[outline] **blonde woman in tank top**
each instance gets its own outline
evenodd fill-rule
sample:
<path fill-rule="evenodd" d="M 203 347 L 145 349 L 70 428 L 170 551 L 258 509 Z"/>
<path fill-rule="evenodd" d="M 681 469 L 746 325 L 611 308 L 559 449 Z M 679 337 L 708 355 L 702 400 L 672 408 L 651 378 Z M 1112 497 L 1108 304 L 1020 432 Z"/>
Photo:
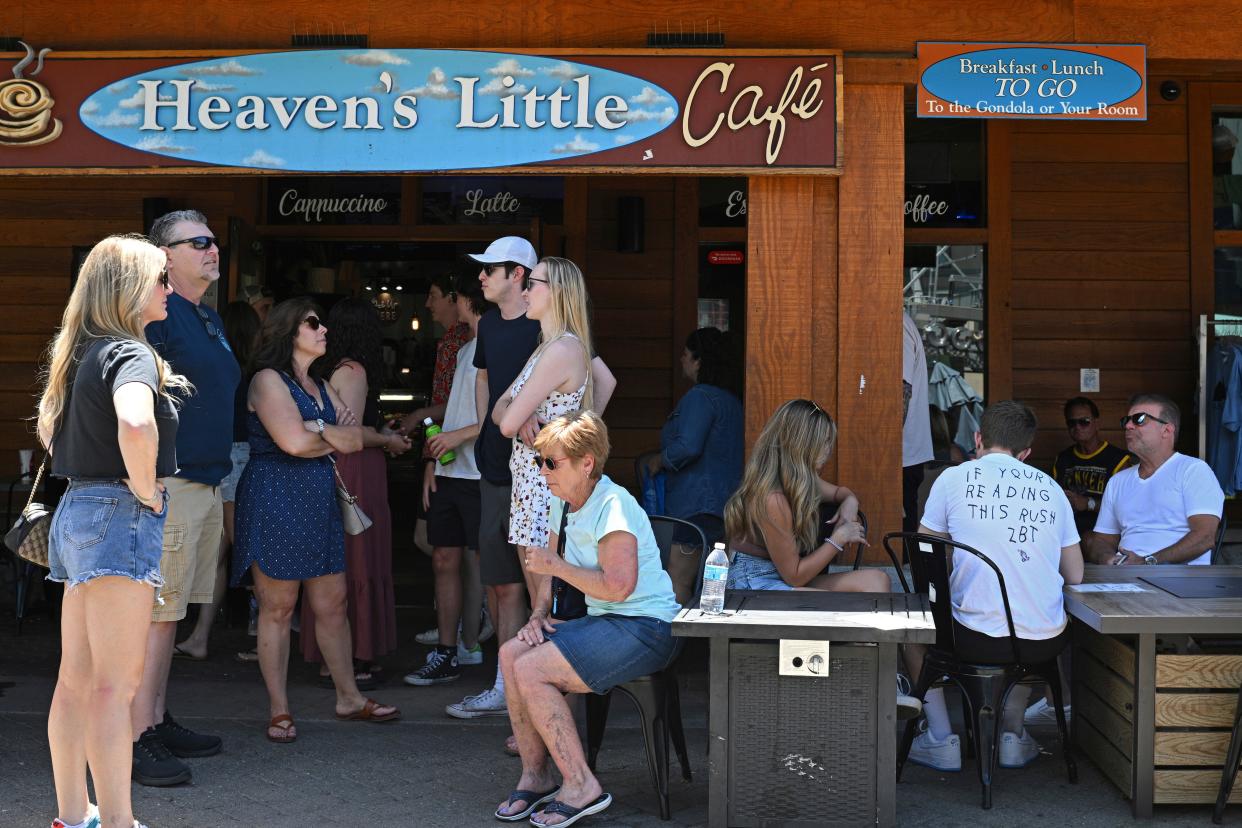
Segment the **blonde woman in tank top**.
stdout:
<path fill-rule="evenodd" d="M 539 427 L 559 416 L 592 408 L 594 385 L 591 368 L 592 356 L 588 298 L 583 275 L 577 266 L 567 259 L 547 257 L 527 276 L 523 289 L 528 302 L 527 316 L 540 322 L 542 339 L 521 373 L 496 405 L 492 415 L 504 435 L 514 439 L 509 468 L 513 478 L 508 542 L 520 546 L 519 557 L 524 561 L 526 548 L 545 547 L 548 542 L 548 488 L 537 467 L 538 456 L 530 444 Z M 526 583 L 532 595 L 536 594 L 529 575 Z"/>

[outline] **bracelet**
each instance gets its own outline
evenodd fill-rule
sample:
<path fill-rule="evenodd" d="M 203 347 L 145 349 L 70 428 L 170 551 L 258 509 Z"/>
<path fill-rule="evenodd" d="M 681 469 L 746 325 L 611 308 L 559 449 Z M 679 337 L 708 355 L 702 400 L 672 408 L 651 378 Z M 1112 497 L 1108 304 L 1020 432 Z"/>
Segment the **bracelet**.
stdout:
<path fill-rule="evenodd" d="M 825 539 L 825 542 L 832 546 L 839 552 L 844 552 L 844 547 L 838 544 L 830 537 Z"/>
<path fill-rule="evenodd" d="M 158 486 L 158 484 L 152 497 L 146 498 L 140 495 L 131 488 L 131 491 L 140 503 L 149 507 L 154 503 L 158 502 L 160 493 Z"/>

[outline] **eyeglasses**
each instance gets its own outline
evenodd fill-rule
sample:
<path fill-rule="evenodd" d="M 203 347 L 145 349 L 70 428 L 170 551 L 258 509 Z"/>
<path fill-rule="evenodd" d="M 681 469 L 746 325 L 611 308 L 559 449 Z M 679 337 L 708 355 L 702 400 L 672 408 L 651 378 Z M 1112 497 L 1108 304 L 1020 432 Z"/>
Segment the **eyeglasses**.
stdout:
<path fill-rule="evenodd" d="M 545 285 L 550 283 L 547 279 L 539 279 L 529 275 L 524 278 L 522 289 L 526 291 L 530 291 L 532 283 L 537 282 L 545 284 Z"/>
<path fill-rule="evenodd" d="M 216 237 L 212 236 L 197 236 L 172 242 L 165 246 L 170 247 L 177 246 L 183 244 L 190 244 L 194 250 L 204 251 L 209 249 L 217 243 Z"/>
<path fill-rule="evenodd" d="M 569 458 L 562 458 L 558 459 L 551 457 L 546 457 L 537 455 L 532 459 L 536 467 L 546 466 L 549 471 L 554 471 L 561 464 L 569 463 Z"/>
<path fill-rule="evenodd" d="M 1084 417 L 1080 418 L 1066 418 L 1066 424 L 1068 428 L 1079 427 L 1087 427 L 1093 421 L 1093 417 Z"/>
<path fill-rule="evenodd" d="M 321 326 L 321 320 L 316 316 L 312 315 L 307 317 L 303 322 L 313 331 L 319 330 Z"/>
<path fill-rule="evenodd" d="M 231 353 L 231 349 L 221 330 L 215 325 L 205 310 L 200 306 L 196 305 L 195 309 L 209 336 L 213 337 Z"/>
<path fill-rule="evenodd" d="M 1152 414 L 1145 412 L 1141 412 L 1131 415 L 1126 415 L 1120 418 L 1120 425 L 1124 428 L 1128 423 L 1132 422 L 1136 427 L 1140 427 L 1145 424 L 1148 419 L 1153 420 L 1162 424 L 1169 424 L 1169 421 L 1159 418 Z"/>
<path fill-rule="evenodd" d="M 170 277 L 166 266 L 158 277 L 158 282 L 163 290 L 167 290 L 170 285 Z"/>

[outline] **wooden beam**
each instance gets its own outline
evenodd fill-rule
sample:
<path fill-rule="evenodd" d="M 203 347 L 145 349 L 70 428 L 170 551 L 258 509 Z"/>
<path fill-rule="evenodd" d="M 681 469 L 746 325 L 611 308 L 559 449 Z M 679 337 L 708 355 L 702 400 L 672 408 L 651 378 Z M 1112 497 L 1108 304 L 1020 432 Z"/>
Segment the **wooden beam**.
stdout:
<path fill-rule="evenodd" d="M 1011 147 L 1012 121 L 990 120 L 987 126 L 987 173 L 988 239 L 985 280 L 987 362 L 984 395 L 986 400 L 1002 400 L 1010 398 L 1013 392 L 1012 363 L 1012 324 L 1011 297 L 1013 272 L 1012 265 L 1012 171 Z"/>
<path fill-rule="evenodd" d="M 838 258 L 838 356 L 836 417 L 840 430 L 837 447 L 838 481 L 857 492 L 874 535 L 899 528 L 901 520 L 902 399 L 901 390 L 901 278 L 903 262 L 904 140 L 904 90 L 902 85 L 851 86 L 845 98 L 847 124 L 857 125 L 845 131 L 844 168 L 839 187 Z M 884 553 L 876 543 L 869 556 L 878 561 Z"/>

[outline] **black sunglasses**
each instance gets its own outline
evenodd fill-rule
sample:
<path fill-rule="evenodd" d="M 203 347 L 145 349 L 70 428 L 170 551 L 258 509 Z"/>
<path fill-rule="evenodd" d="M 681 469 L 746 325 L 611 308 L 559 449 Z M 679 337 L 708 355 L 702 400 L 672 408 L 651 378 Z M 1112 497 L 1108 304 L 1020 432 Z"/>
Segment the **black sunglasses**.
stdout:
<path fill-rule="evenodd" d="M 228 350 L 231 350 L 223 333 L 213 322 L 205 310 L 200 306 L 196 305 L 195 309 L 209 336 L 213 337 Z"/>
<path fill-rule="evenodd" d="M 483 269 L 484 273 L 489 277 L 493 275 L 497 269 L 501 269 L 507 271 L 507 266 L 503 263 L 495 263 L 493 264 L 484 264 Z"/>
<path fill-rule="evenodd" d="M 165 246 L 171 247 L 183 244 L 190 244 L 193 249 L 201 251 L 209 249 L 218 242 L 215 236 L 198 236 L 171 242 Z"/>
<path fill-rule="evenodd" d="M 568 462 L 568 458 L 559 461 L 554 458 L 541 456 L 537 455 L 532 459 L 536 467 L 545 466 L 550 471 L 554 471 L 559 464 Z"/>
<path fill-rule="evenodd" d="M 167 290 L 170 285 L 170 279 L 167 267 L 165 267 L 162 271 L 158 278 L 158 281 L 162 289 Z"/>
<path fill-rule="evenodd" d="M 1132 415 L 1126 415 L 1120 418 L 1120 425 L 1124 428 L 1129 422 L 1133 422 L 1135 426 L 1143 426 L 1148 419 L 1153 420 L 1162 424 L 1169 424 L 1169 421 L 1159 418 L 1152 414 L 1145 412 L 1140 412 Z"/>
<path fill-rule="evenodd" d="M 1081 418 L 1066 418 L 1066 425 L 1071 428 L 1076 426 L 1079 427 L 1086 427 L 1093 421 L 1093 417 L 1083 417 Z"/>
<path fill-rule="evenodd" d="M 523 281 L 522 290 L 528 291 L 531 289 L 532 283 L 537 282 L 545 284 L 545 285 L 550 283 L 547 279 L 539 279 L 529 275 L 524 277 Z"/>
<path fill-rule="evenodd" d="M 302 321 L 313 331 L 318 330 L 321 326 L 321 321 L 317 316 L 311 315 Z"/>

